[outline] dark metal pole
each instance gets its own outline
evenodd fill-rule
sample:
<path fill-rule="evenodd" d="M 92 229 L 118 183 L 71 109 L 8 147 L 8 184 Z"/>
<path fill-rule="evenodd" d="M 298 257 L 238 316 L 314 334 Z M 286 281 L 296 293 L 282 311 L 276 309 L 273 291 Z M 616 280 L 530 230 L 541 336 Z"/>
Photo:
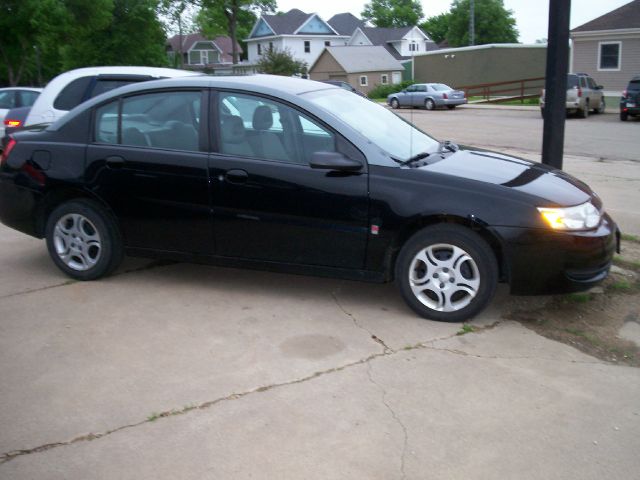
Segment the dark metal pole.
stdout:
<path fill-rule="evenodd" d="M 561 169 L 563 162 L 563 153 L 566 110 L 566 96 L 569 50 L 570 0 L 549 0 L 549 23 L 546 68 L 544 121 L 543 134 L 542 163 Z"/>

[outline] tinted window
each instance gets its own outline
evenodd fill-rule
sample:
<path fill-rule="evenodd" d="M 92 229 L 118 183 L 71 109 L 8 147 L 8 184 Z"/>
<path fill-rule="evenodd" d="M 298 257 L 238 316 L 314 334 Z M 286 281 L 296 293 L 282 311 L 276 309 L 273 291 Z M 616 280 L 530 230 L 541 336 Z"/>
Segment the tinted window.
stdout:
<path fill-rule="evenodd" d="M 567 84 L 567 88 L 569 89 L 578 87 L 578 77 L 575 75 L 568 75 Z"/>
<path fill-rule="evenodd" d="M 72 81 L 58 94 L 53 104 L 54 108 L 60 110 L 68 111 L 72 109 L 83 101 L 85 94 L 90 83 L 94 77 L 89 76 L 87 77 L 82 77 Z"/>
<path fill-rule="evenodd" d="M 444 84 L 433 84 L 432 87 L 435 91 L 447 91 L 452 90 L 450 87 Z"/>
<path fill-rule="evenodd" d="M 15 91 L 5 91 L 0 93 L 0 108 L 4 109 L 8 109 L 15 108 Z"/>
<path fill-rule="evenodd" d="M 587 79 L 588 87 L 591 89 L 596 89 L 596 84 L 594 80 L 592 78 L 588 77 Z"/>
<path fill-rule="evenodd" d="M 201 92 L 163 92 L 136 96 L 123 99 L 122 104 L 120 132 L 118 136 L 118 124 L 117 101 L 96 109 L 96 141 L 103 143 L 119 143 L 124 145 L 195 151 L 199 150 L 199 123 L 201 103 Z"/>
<path fill-rule="evenodd" d="M 21 100 L 21 106 L 25 107 L 26 106 L 32 106 L 35 101 L 38 97 L 39 96 L 39 92 L 24 90 L 20 92 Z"/>
<path fill-rule="evenodd" d="M 640 90 L 640 80 L 634 80 L 629 83 L 627 90 Z"/>
<path fill-rule="evenodd" d="M 419 85 L 416 87 L 416 91 L 422 92 L 426 92 L 427 90 L 426 85 Z"/>
<path fill-rule="evenodd" d="M 92 91 L 90 94 L 90 99 L 101 94 L 122 86 L 123 86 L 136 82 L 132 80 L 108 80 L 98 79 L 96 82 Z"/>
<path fill-rule="evenodd" d="M 335 135 L 309 117 L 286 105 L 267 99 L 248 95 L 225 93 L 220 96 L 219 111 L 220 151 L 225 154 L 266 159 L 299 164 L 307 164 L 312 153 L 318 151 L 335 151 Z"/>

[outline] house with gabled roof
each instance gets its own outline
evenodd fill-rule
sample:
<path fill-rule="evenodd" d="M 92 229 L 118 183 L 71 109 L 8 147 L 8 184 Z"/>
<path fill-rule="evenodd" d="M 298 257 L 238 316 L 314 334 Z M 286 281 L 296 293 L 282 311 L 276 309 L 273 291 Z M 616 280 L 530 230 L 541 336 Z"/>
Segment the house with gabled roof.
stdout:
<path fill-rule="evenodd" d="M 606 95 L 618 95 L 626 86 L 631 77 L 640 73 L 640 0 L 635 0 L 571 30 L 570 35 L 572 41 L 571 60 L 571 71 L 590 74 L 597 83 L 603 85 Z"/>
<path fill-rule="evenodd" d="M 179 66 L 180 63 L 176 56 L 182 56 L 182 68 L 197 70 L 209 70 L 219 73 L 231 73 L 233 60 L 232 51 L 232 41 L 230 37 L 226 36 L 218 36 L 212 39 L 206 37 L 200 33 L 194 33 L 185 35 L 175 35 L 167 40 L 166 49 L 168 55 L 170 59 L 175 66 Z M 242 54 L 242 48 L 236 43 L 237 53 Z"/>
<path fill-rule="evenodd" d="M 355 88 L 367 94 L 378 85 L 383 85 L 400 83 L 403 69 L 402 64 L 396 59 L 382 46 L 337 46 L 335 47 L 326 47 L 323 52 L 309 70 L 309 75 L 312 80 L 331 80 L 347 82 Z"/>
<path fill-rule="evenodd" d="M 357 27 L 347 44 L 352 46 L 361 45 L 367 45 L 382 46 L 398 60 L 409 60 L 412 56 L 435 50 L 439 50 L 437 44 L 424 32 L 416 26 L 412 27 L 392 28 L 368 27 Z"/>
<path fill-rule="evenodd" d="M 250 64 L 256 63 L 267 50 L 271 48 L 282 51 L 289 50 L 296 59 L 305 62 L 309 65 L 313 64 L 325 47 L 346 44 L 350 36 L 349 34 L 341 34 L 316 13 L 306 13 L 297 9 L 293 9 L 283 14 L 269 15 L 262 15 L 256 22 L 247 40 L 248 60 Z"/>
<path fill-rule="evenodd" d="M 350 36 L 354 33 L 357 28 L 366 26 L 366 22 L 358 18 L 349 12 L 345 13 L 336 14 L 329 19 L 328 22 L 340 35 L 346 35 Z"/>

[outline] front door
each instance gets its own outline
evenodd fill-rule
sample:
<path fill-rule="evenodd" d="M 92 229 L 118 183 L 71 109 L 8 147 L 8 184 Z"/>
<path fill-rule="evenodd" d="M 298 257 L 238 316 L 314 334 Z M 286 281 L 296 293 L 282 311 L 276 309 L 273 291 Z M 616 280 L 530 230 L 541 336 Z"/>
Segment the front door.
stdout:
<path fill-rule="evenodd" d="M 363 269 L 368 231 L 368 185 L 365 160 L 361 153 L 337 133 L 319 121 L 287 105 L 264 97 L 227 92 L 220 92 L 213 108 L 213 126 L 218 147 L 217 152 L 210 156 L 209 166 L 212 183 L 212 202 L 217 255 L 287 263 Z M 363 162 L 363 168 L 360 172 L 347 174 L 309 168 L 309 158 L 316 151 L 338 151 Z"/>
<path fill-rule="evenodd" d="M 213 250 L 206 145 L 201 139 L 206 137 L 206 128 L 201 123 L 206 103 L 206 93 L 199 91 L 165 91 L 138 95 L 111 102 L 96 109 L 94 141 L 87 149 L 87 184 L 110 205 L 119 220 L 126 246 L 178 252 L 212 254 Z"/>

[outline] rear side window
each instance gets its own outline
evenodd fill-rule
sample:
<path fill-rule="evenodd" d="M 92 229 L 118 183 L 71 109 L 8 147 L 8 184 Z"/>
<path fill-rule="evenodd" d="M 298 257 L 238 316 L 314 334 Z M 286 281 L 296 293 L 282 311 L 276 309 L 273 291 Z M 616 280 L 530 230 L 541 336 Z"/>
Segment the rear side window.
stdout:
<path fill-rule="evenodd" d="M 39 96 L 39 92 L 29 91 L 20 91 L 21 101 L 21 106 L 24 107 L 28 106 L 32 106 L 35 101 L 38 97 Z"/>
<path fill-rule="evenodd" d="M 118 102 L 113 102 L 96 109 L 95 122 L 95 138 L 97 142 L 133 146 L 194 151 L 199 151 L 199 129 L 202 92 L 163 92 L 140 95 L 123 99 L 121 112 L 118 116 Z"/>
<path fill-rule="evenodd" d="M 86 92 L 93 77 L 89 76 L 76 79 L 71 82 L 59 93 L 54 102 L 53 105 L 55 109 L 60 110 L 68 111 L 72 109 L 83 101 Z"/>
<path fill-rule="evenodd" d="M 597 86 L 594 80 L 590 77 L 588 79 L 587 77 L 587 82 L 590 89 L 596 89 L 596 85 Z"/>
<path fill-rule="evenodd" d="M 0 108 L 5 109 L 10 109 L 15 108 L 15 91 L 5 91 L 0 93 Z"/>

